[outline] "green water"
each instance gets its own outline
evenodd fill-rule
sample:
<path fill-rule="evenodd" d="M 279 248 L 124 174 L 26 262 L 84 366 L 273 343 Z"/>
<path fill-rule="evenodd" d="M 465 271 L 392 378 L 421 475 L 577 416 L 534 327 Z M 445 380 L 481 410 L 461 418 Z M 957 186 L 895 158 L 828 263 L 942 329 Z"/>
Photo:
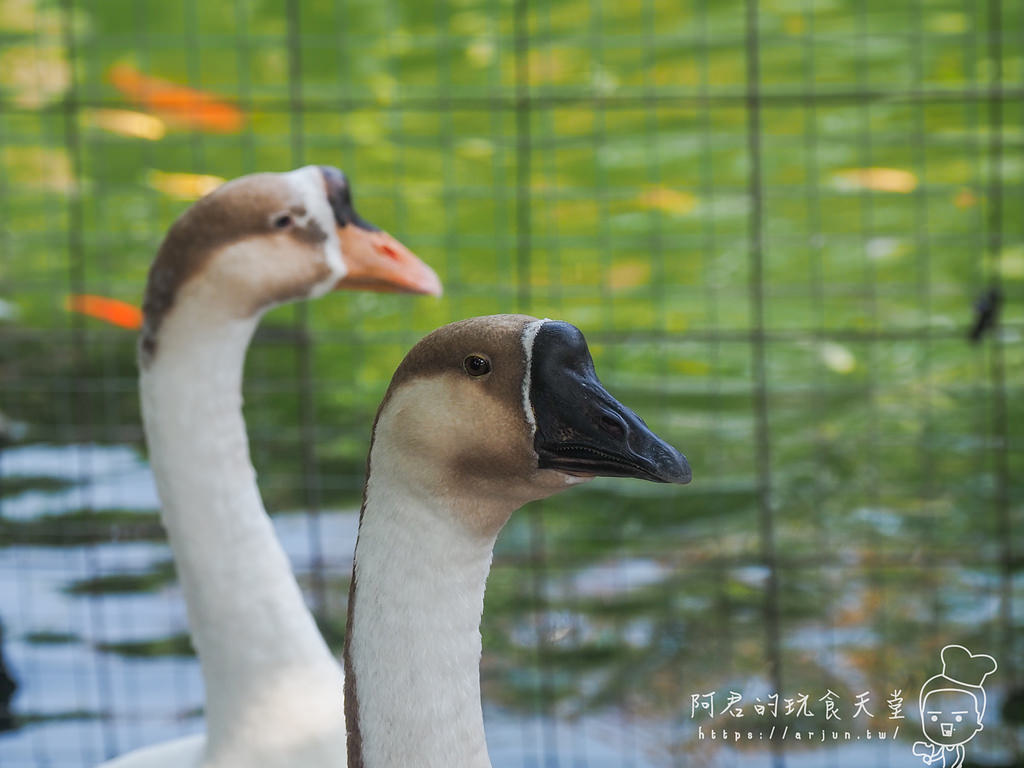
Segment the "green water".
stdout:
<path fill-rule="evenodd" d="M 247 417 L 264 496 L 270 510 L 344 509 L 359 499 L 370 420 L 393 368 L 416 338 L 440 324 L 473 314 L 518 311 L 569 320 L 587 333 L 604 384 L 689 456 L 695 481 L 684 489 L 602 480 L 520 513 L 500 539 L 484 617 L 484 694 L 490 707 L 557 726 L 597 714 L 620 716 L 635 743 L 605 761 L 527 745 L 509 764 L 579 765 L 739 763 L 770 752 L 763 742 L 728 748 L 697 739 L 691 694 L 768 691 L 841 694 L 843 708 L 869 690 L 878 728 L 890 727 L 884 700 L 894 688 L 905 693 L 909 715 L 895 746 L 828 744 L 831 764 L 910 764 L 917 691 L 949 641 L 997 656 L 986 729 L 967 750 L 1007 764 L 1018 759 L 1018 731 L 999 709 L 1019 683 L 1024 443 L 1024 345 L 1024 7 L 1015 2 L 776 0 L 760 3 L 754 37 L 742 2 L 291 2 L 0 2 L 0 412 L 26 427 L 15 444 L 140 446 L 132 333 L 67 314 L 62 303 L 70 291 L 138 301 L 149 262 L 168 224 L 188 203 L 160 189 L 160 173 L 236 175 L 327 162 L 348 172 L 361 214 L 399 237 L 437 269 L 447 289 L 443 300 L 352 294 L 271 312 L 253 347 L 247 368 Z M 121 96 L 108 77 L 117 64 L 218 94 L 245 112 L 242 131 L 223 135 L 172 125 L 160 140 L 125 137 L 107 128 L 112 108 L 149 112 Z M 160 540 L 152 510 L 94 509 L 86 496 L 54 518 L 0 519 L 7 548 Z M 162 591 L 173 577 L 160 557 L 127 572 L 68 573 L 63 588 L 76 606 Z M 99 637 L 92 656 L 188 653 L 180 635 L 163 625 L 146 638 Z M 341 564 L 307 583 L 332 638 L 344 632 L 345 568 Z M 1000 332 L 973 346 L 965 340 L 975 298 L 998 280 L 1005 296 Z M 43 472 L 4 485 L 0 502 L 61 490 L 60 482 Z M 32 630 L 27 646 L 88 633 L 58 617 Z M 26 573 L 0 572 L 0 618 L 14 610 Z M 666 724 L 667 737 L 645 744 L 644 723 Z M 786 740 L 779 748 L 796 763 L 809 748 Z M 749 87 L 756 40 L 758 100 Z"/>

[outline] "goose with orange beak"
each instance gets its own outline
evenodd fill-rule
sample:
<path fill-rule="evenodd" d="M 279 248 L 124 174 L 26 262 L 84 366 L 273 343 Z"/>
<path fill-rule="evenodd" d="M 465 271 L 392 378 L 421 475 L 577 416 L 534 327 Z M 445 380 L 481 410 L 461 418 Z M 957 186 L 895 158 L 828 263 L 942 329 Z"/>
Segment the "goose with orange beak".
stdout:
<path fill-rule="evenodd" d="M 262 315 L 274 305 L 321 296 L 337 288 L 439 295 L 442 287 L 436 273 L 396 239 L 359 217 L 353 205 L 351 184 L 339 169 L 310 165 L 287 173 L 261 173 L 232 180 L 195 203 L 171 226 L 148 274 L 139 347 L 141 406 L 150 460 L 162 506 L 162 514 L 187 607 L 192 643 L 198 655 L 205 684 L 207 733 L 138 750 L 106 764 L 112 768 L 344 766 L 346 745 L 341 668 L 318 631 L 262 503 L 250 457 L 242 404 L 242 375 L 247 348 Z"/>
<path fill-rule="evenodd" d="M 144 365 L 155 352 L 157 339 L 166 316 L 184 302 L 189 308 L 176 314 L 213 322 L 212 314 L 255 322 L 267 309 L 284 302 L 318 297 L 334 288 L 439 295 L 443 291 L 436 273 L 399 241 L 358 216 L 353 205 L 351 185 L 340 169 L 324 166 L 309 166 L 285 173 L 259 173 L 232 180 L 195 203 L 172 225 L 151 267 L 143 305 L 144 321 L 141 339 Z"/>

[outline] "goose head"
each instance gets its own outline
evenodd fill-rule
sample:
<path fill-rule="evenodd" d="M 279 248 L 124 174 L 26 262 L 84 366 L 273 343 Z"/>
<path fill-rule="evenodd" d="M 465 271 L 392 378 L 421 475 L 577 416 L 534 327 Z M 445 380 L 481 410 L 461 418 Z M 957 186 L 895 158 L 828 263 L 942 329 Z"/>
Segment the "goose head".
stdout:
<path fill-rule="evenodd" d="M 599 382 L 584 334 L 568 323 L 517 315 L 498 315 L 455 322 L 428 335 L 413 348 L 397 369 L 378 416 L 371 462 L 371 478 L 379 456 L 401 471 L 389 482 L 401 482 L 448 500 L 454 515 L 466 515 L 465 524 L 482 532 L 495 533 L 516 508 L 597 476 L 630 477 L 665 483 L 689 483 L 692 473 L 684 456 L 649 429 L 642 419 L 612 396 Z"/>
<path fill-rule="evenodd" d="M 583 334 L 570 324 L 519 315 L 497 315 L 460 321 L 429 334 L 411 350 L 396 371 L 375 422 L 351 583 L 345 657 L 345 700 L 349 766 L 364 768 L 401 765 L 489 767 L 479 691 L 480 621 L 495 539 L 508 518 L 525 503 L 551 495 L 597 475 L 634 477 L 657 482 L 686 483 L 692 474 L 684 456 L 654 433 L 600 384 Z"/>
<path fill-rule="evenodd" d="M 229 181 L 192 205 L 173 223 L 151 267 L 143 304 L 144 319 L 141 346 L 144 359 L 155 354 L 160 326 L 177 305 L 191 301 L 204 305 L 196 314 L 216 314 L 219 318 L 242 319 L 257 317 L 267 309 L 281 303 L 319 296 L 333 289 L 356 289 L 440 295 L 442 286 L 436 274 L 399 241 L 359 216 L 353 205 L 351 184 L 343 173 L 334 167 L 308 166 L 290 172 L 253 174 Z"/>

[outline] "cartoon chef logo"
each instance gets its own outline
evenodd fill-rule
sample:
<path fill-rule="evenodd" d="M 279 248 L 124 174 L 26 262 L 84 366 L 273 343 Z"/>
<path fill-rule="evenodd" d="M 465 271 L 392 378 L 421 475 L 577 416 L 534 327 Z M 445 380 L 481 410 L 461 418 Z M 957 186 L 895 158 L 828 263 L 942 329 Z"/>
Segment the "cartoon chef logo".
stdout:
<path fill-rule="evenodd" d="M 919 700 L 922 728 L 927 741 L 917 741 L 913 747 L 913 754 L 923 759 L 925 765 L 941 768 L 961 768 L 965 758 L 964 745 L 983 729 L 982 719 L 986 708 L 986 695 L 983 686 L 985 679 L 998 668 L 994 657 L 984 654 L 973 654 L 963 646 L 951 644 L 941 650 L 942 672 L 926 681 L 921 690 Z"/>

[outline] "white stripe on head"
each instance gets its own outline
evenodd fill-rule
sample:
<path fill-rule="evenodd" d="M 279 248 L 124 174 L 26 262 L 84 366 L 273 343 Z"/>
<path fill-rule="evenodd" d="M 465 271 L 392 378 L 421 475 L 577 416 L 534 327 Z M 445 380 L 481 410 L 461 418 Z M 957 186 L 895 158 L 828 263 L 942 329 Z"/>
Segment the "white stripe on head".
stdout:
<path fill-rule="evenodd" d="M 523 380 L 522 396 L 523 408 L 526 418 L 531 430 L 531 437 L 536 433 L 536 422 L 532 404 L 530 398 L 533 348 L 536 336 L 543 324 L 550 321 L 549 317 L 531 322 L 525 326 L 522 335 L 522 340 L 525 356 L 525 374 Z"/>
<path fill-rule="evenodd" d="M 309 165 L 284 174 L 293 186 L 302 196 L 307 212 L 307 217 L 315 220 L 327 236 L 323 244 L 325 261 L 330 271 L 329 276 L 312 287 L 308 295 L 309 298 L 317 298 L 330 291 L 347 272 L 342 253 L 333 211 L 327 197 L 324 178 L 319 166 Z"/>

